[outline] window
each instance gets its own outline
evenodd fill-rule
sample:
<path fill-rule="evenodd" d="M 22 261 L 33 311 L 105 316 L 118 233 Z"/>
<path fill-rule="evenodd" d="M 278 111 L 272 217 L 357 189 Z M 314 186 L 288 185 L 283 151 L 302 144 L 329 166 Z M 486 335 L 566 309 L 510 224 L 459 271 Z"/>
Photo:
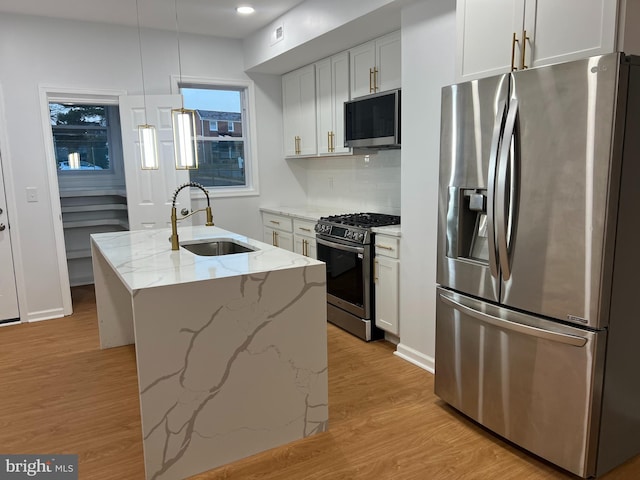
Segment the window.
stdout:
<path fill-rule="evenodd" d="M 50 102 L 49 107 L 50 119 L 54 144 L 55 160 L 59 173 L 83 171 L 110 171 L 112 167 L 110 148 L 112 132 L 111 119 L 118 116 L 118 110 L 117 106 L 90 104 L 79 105 Z"/>
<path fill-rule="evenodd" d="M 182 85 L 179 91 L 183 94 L 185 108 L 196 110 L 196 127 L 198 143 L 198 170 L 190 170 L 190 179 L 212 189 L 233 189 L 250 187 L 250 174 L 246 160 L 249 150 L 248 139 L 244 134 L 247 130 L 246 87 Z"/>

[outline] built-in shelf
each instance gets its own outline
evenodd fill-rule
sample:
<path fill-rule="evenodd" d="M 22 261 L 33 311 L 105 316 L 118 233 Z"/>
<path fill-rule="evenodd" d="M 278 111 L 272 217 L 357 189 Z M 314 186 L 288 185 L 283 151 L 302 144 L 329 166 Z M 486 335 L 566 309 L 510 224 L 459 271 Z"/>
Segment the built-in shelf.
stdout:
<path fill-rule="evenodd" d="M 89 248 L 85 249 L 67 250 L 66 254 L 67 256 L 67 260 L 73 260 L 86 258 L 90 258 L 91 256 L 91 250 L 92 249 Z"/>
<path fill-rule="evenodd" d="M 68 188 L 60 190 L 61 207 L 70 285 L 75 286 L 93 283 L 93 274 L 91 261 L 90 234 L 129 230 L 127 210 L 126 190 L 121 188 L 106 187 L 93 188 Z"/>
<path fill-rule="evenodd" d="M 92 205 L 84 205 L 62 206 L 62 213 L 88 212 L 116 210 L 127 210 L 127 204 L 96 204 Z"/>
<path fill-rule="evenodd" d="M 71 228 L 78 228 L 93 227 L 110 225 L 111 226 L 117 226 L 125 230 L 128 230 L 128 222 L 121 219 L 113 218 L 103 219 L 95 218 L 97 219 L 92 219 L 72 221 L 63 221 L 63 225 L 64 229 Z"/>
<path fill-rule="evenodd" d="M 60 198 L 83 197 L 108 196 L 118 196 L 122 197 L 126 199 L 126 190 L 117 188 L 99 188 L 89 189 L 79 188 L 77 189 L 68 189 L 60 190 Z"/>

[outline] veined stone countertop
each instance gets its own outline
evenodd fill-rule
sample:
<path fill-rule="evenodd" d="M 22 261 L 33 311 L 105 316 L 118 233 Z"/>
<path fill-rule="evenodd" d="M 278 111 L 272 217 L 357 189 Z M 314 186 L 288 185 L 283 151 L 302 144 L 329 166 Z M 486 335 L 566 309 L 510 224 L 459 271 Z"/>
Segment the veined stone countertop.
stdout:
<path fill-rule="evenodd" d="M 144 459 L 146 480 L 179 480 L 268 449 L 326 431 L 328 427 L 328 386 L 326 304 L 326 272 L 324 263 L 215 227 L 179 227 L 180 243 L 202 240 L 228 239 L 256 248 L 256 252 L 204 257 L 195 255 L 185 249 L 171 250 L 169 229 L 96 234 L 91 237 L 92 256 L 101 349 L 135 343 Z"/>
<path fill-rule="evenodd" d="M 198 256 L 183 248 L 173 252 L 169 241 L 170 229 L 161 229 L 91 234 L 92 242 L 98 248 L 130 292 L 141 289 L 258 273 L 317 264 L 322 263 L 315 260 L 217 227 L 197 226 L 178 227 L 179 240 L 181 244 L 210 239 L 215 240 L 229 239 L 257 249 L 250 253 L 215 256 Z"/>
<path fill-rule="evenodd" d="M 311 221 L 317 221 L 319 218 L 333 215 L 337 215 L 347 213 L 354 213 L 352 209 L 344 209 L 329 207 L 302 206 L 300 207 L 278 206 L 264 206 L 259 209 L 264 212 L 281 215 L 296 217 Z"/>

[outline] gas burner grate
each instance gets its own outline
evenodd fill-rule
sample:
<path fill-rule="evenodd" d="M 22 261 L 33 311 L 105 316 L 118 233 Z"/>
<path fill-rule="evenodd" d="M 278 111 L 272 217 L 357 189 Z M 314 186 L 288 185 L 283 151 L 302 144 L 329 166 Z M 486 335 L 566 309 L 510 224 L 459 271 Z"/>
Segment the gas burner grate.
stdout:
<path fill-rule="evenodd" d="M 383 226 L 396 225 L 400 225 L 400 216 L 367 212 L 369 213 L 360 213 L 337 215 L 321 218 L 321 220 L 335 223 L 364 228 L 369 228 Z"/>

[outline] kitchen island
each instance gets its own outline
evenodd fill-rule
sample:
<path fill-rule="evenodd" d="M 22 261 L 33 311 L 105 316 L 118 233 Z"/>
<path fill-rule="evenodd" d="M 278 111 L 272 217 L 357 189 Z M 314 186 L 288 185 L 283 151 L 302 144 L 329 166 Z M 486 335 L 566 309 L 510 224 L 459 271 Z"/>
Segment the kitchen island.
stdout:
<path fill-rule="evenodd" d="M 255 251 L 217 256 L 199 256 L 183 248 L 172 252 L 168 229 L 109 233 L 92 235 L 91 242 L 101 349 L 135 343 L 146 479 L 181 479 L 288 442 L 327 430 L 328 418 L 325 267 L 323 263 L 219 228 L 202 226 L 180 228 L 180 245 L 210 240 L 225 240 Z"/>

